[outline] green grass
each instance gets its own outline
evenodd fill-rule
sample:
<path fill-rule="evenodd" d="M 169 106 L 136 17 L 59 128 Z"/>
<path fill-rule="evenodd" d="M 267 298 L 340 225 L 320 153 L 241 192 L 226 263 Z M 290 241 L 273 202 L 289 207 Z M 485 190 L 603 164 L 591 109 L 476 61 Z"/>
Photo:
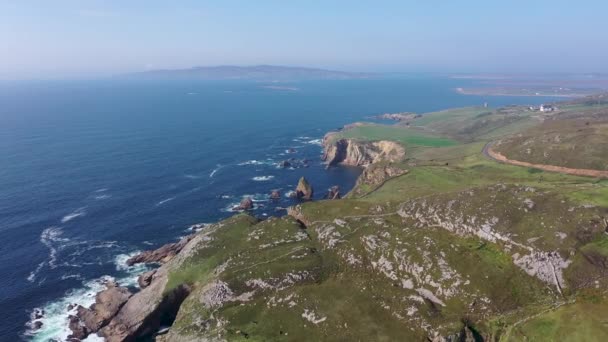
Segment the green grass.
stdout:
<path fill-rule="evenodd" d="M 403 128 L 405 127 L 365 124 L 367 125 L 353 127 L 339 133 L 336 137 L 356 139 L 371 141 L 378 140 L 392 140 L 400 143 L 407 147 L 412 146 L 439 147 L 452 146 L 457 144 L 456 140 L 437 136 L 418 130 L 411 128 Z"/>
<path fill-rule="evenodd" d="M 529 341 L 555 341 L 574 342 L 582 341 L 599 342 L 608 340 L 608 321 L 606 318 L 606 312 L 608 312 L 608 303 L 605 297 L 597 295 L 595 299 L 591 299 L 579 298 L 577 303 L 563 306 L 557 309 L 542 314 L 524 323 L 510 329 L 506 335 L 500 339 L 501 342 L 526 340 Z"/>

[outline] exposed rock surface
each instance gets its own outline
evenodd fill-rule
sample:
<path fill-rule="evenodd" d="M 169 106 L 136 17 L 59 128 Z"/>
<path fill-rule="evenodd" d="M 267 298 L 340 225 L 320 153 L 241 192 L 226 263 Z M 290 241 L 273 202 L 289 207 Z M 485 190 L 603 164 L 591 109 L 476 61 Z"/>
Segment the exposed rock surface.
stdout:
<path fill-rule="evenodd" d="M 339 186 L 332 186 L 328 191 L 327 195 L 324 197 L 327 199 L 335 200 L 336 199 L 340 199 L 341 197 L 340 190 Z"/>
<path fill-rule="evenodd" d="M 106 289 L 96 294 L 96 302 L 89 309 L 81 306 L 77 307 L 77 317 L 70 319 L 70 328 L 75 338 L 84 338 L 79 336 L 86 335 L 90 332 L 96 332 L 102 327 L 107 324 L 110 320 L 128 300 L 132 294 L 127 288 L 115 286 L 112 284 Z"/>
<path fill-rule="evenodd" d="M 181 246 L 177 254 L 156 270 L 149 285 L 129 298 L 129 299 L 111 319 L 108 324 L 101 328 L 98 334 L 105 338 L 107 342 L 135 341 L 147 336 L 151 336 L 160 327 L 161 323 L 175 317 L 181 304 L 191 291 L 189 286 L 182 284 L 170 289 L 166 288 L 169 272 L 180 267 L 184 260 L 192 254 L 195 246 L 203 244 L 209 239 L 208 235 L 214 232 L 213 226 L 203 232 L 180 240 Z"/>
<path fill-rule="evenodd" d="M 272 190 L 270 196 L 271 199 L 276 200 L 281 198 L 281 195 L 279 190 Z"/>
<path fill-rule="evenodd" d="M 82 324 L 80 320 L 77 316 L 70 315 L 68 318 L 69 323 L 68 327 L 71 331 L 71 334 L 67 336 L 69 340 L 81 340 L 85 338 L 89 335 L 89 329 Z"/>
<path fill-rule="evenodd" d="M 190 235 L 183 238 L 179 241 L 175 243 L 166 244 L 159 248 L 155 250 L 146 251 L 132 257 L 128 259 L 126 263 L 130 266 L 139 263 L 164 263 L 170 260 L 181 251 L 188 242 L 193 239 L 195 235 Z"/>
<path fill-rule="evenodd" d="M 398 143 L 391 141 L 360 141 L 352 139 L 335 139 L 332 132 L 325 136 L 323 143 L 324 151 L 323 159 L 329 167 L 340 164 L 345 165 L 366 167 L 374 163 L 382 161 L 396 162 L 402 160 L 405 156 L 405 149 Z"/>
<path fill-rule="evenodd" d="M 306 200 L 312 200 L 314 192 L 313 188 L 306 179 L 305 177 L 301 177 L 296 188 L 295 193 L 295 197 L 299 199 Z"/>
<path fill-rule="evenodd" d="M 395 177 L 408 173 L 408 171 L 392 164 L 377 164 L 369 167 L 364 170 L 357 180 L 353 193 L 360 196 L 365 194 L 366 190 L 361 188 L 361 185 L 366 185 L 373 189 L 377 188 L 389 179 Z"/>

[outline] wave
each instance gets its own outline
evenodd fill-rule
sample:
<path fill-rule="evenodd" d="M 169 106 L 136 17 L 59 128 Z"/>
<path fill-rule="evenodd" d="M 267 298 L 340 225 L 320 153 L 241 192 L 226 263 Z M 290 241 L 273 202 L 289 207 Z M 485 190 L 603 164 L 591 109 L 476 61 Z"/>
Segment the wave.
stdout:
<path fill-rule="evenodd" d="M 156 206 L 160 206 L 175 199 L 177 197 L 172 197 L 159 201 L 156 205 Z"/>
<path fill-rule="evenodd" d="M 94 199 L 99 200 L 103 200 L 111 198 L 111 195 L 105 194 L 103 195 L 94 196 Z"/>
<path fill-rule="evenodd" d="M 86 214 L 85 207 L 83 207 L 78 209 L 67 215 L 64 216 L 61 220 L 62 223 L 65 223 L 70 221 L 78 217 L 83 216 Z"/>
<path fill-rule="evenodd" d="M 190 179 L 197 179 L 201 178 L 200 176 L 196 175 L 189 174 L 185 174 L 184 177 Z"/>
<path fill-rule="evenodd" d="M 306 141 L 303 143 L 314 145 L 322 146 L 322 139 L 311 139 L 313 140 Z"/>
<path fill-rule="evenodd" d="M 209 174 L 209 178 L 213 178 L 214 176 L 223 166 L 218 164 L 216 168 Z"/>
<path fill-rule="evenodd" d="M 267 181 L 271 180 L 276 176 L 270 175 L 266 176 L 257 176 L 252 178 L 252 180 L 257 181 Z"/>
<path fill-rule="evenodd" d="M 270 198 L 270 194 L 262 194 L 259 193 L 255 194 L 245 194 L 240 197 L 241 199 L 248 198 L 252 198 L 253 206 L 252 210 L 257 210 L 264 206 L 263 202 L 269 202 Z M 232 202 L 219 211 L 226 212 L 238 212 L 243 211 L 233 209 L 240 204 L 240 200 L 239 202 Z"/>
<path fill-rule="evenodd" d="M 186 229 L 186 231 L 193 232 L 198 232 L 204 229 L 210 225 L 209 223 L 200 223 L 192 225 Z"/>

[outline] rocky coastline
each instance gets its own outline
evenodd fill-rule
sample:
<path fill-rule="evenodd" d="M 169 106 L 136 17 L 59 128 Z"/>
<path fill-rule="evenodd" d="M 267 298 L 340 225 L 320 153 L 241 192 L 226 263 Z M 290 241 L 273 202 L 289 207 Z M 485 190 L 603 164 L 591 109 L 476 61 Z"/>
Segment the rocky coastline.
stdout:
<path fill-rule="evenodd" d="M 171 324 L 177 315 L 182 302 L 188 297 L 192 290 L 188 284 L 180 284 L 168 290 L 169 273 L 181 267 L 183 262 L 193 251 L 195 246 L 205 242 L 218 224 L 208 226 L 200 232 L 181 238 L 178 242 L 166 244 L 156 249 L 145 251 L 129 258 L 125 263 L 130 266 L 141 263 L 157 265 L 157 268 L 140 274 L 137 282 L 140 289 L 131 289 L 114 282 L 105 283 L 106 288 L 96 294 L 95 303 L 89 307 L 77 306 L 74 315 L 69 315 L 68 324 L 72 333 L 68 336 L 68 341 L 75 342 L 96 334 L 109 342 L 130 341 L 153 338 L 164 327 Z M 372 185 L 382 182 L 387 178 L 403 174 L 398 168 L 390 166 L 390 163 L 402 160 L 405 155 L 405 149 L 400 145 L 390 141 L 361 142 L 350 139 L 332 139 L 333 133 L 328 133 L 323 140 L 324 153 L 322 158 L 328 166 L 346 165 L 366 168 L 357 182 L 357 186 L 368 182 Z M 312 201 L 314 192 L 313 186 L 302 176 L 292 196 L 301 201 Z M 338 186 L 330 187 L 322 199 L 337 200 L 343 197 Z M 246 198 L 233 210 L 238 211 L 246 211 L 253 208 L 252 198 Z M 287 208 L 287 214 L 304 223 L 306 218 L 300 216 L 297 207 Z M 280 198 L 280 191 L 271 189 L 270 198 Z M 385 161 L 389 164 L 381 166 Z"/>

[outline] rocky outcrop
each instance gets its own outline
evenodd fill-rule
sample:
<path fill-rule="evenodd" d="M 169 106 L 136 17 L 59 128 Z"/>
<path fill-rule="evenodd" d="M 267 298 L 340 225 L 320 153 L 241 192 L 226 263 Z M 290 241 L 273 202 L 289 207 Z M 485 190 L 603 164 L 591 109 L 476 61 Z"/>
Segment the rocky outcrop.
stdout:
<path fill-rule="evenodd" d="M 281 195 L 279 190 L 272 190 L 270 194 L 270 199 L 275 200 L 277 200 L 281 198 Z"/>
<path fill-rule="evenodd" d="M 336 199 L 340 199 L 341 197 L 340 190 L 339 186 L 332 186 L 329 190 L 328 188 L 328 193 L 326 194 L 325 199 L 335 200 Z"/>
<path fill-rule="evenodd" d="M 364 195 L 365 193 L 377 188 L 389 179 L 406 174 L 409 171 L 399 167 L 389 163 L 390 164 L 379 164 L 373 165 L 365 169 L 359 177 L 354 188 L 353 193 L 354 195 L 359 196 Z M 368 189 L 363 189 L 361 185 L 366 185 Z"/>
<path fill-rule="evenodd" d="M 179 249 L 176 254 L 154 272 L 150 279 L 150 284 L 129 298 L 129 299 L 111 319 L 108 324 L 104 326 L 98 331 L 98 335 L 104 337 L 107 342 L 134 341 L 149 337 L 155 333 L 162 325 L 170 325 L 183 301 L 191 293 L 191 288 L 185 284 L 178 285 L 171 288 L 167 288 L 169 273 L 181 266 L 184 260 L 194 253 L 195 248 L 205 243 L 214 229 L 210 228 L 204 232 L 184 238 L 179 243 Z M 162 255 L 158 251 L 144 252 L 148 255 Z M 167 245 L 160 248 L 164 249 Z"/>
<path fill-rule="evenodd" d="M 155 250 L 146 251 L 134 256 L 130 258 L 126 261 L 127 265 L 131 266 L 138 263 L 165 263 L 172 259 L 176 255 L 180 252 L 189 241 L 193 239 L 195 235 L 190 235 L 183 238 L 179 241 L 175 243 L 170 243 L 163 246 Z"/>
<path fill-rule="evenodd" d="M 314 192 L 313 188 L 306 179 L 305 177 L 301 177 L 296 188 L 295 193 L 295 197 L 302 200 L 312 200 Z"/>
<path fill-rule="evenodd" d="M 234 207 L 233 209 L 234 211 L 249 210 L 253 209 L 254 205 L 253 200 L 251 197 L 246 197 L 242 199 L 239 205 Z"/>
<path fill-rule="evenodd" d="M 95 302 L 89 309 L 82 306 L 78 306 L 77 311 L 77 315 L 70 318 L 69 328 L 72 330 L 72 338 L 81 339 L 85 337 L 90 333 L 94 333 L 107 324 L 116 314 L 132 295 L 128 288 L 116 286 L 115 284 L 109 284 L 107 289 L 97 293 Z"/>
<path fill-rule="evenodd" d="M 326 162 L 328 167 L 340 164 L 345 165 L 366 167 L 372 164 L 384 161 L 395 162 L 403 160 L 405 156 L 405 148 L 396 142 L 383 140 L 379 141 L 360 141 L 352 139 L 335 139 L 334 134 L 330 133 L 325 136 L 323 143 L 324 153 L 322 159 Z"/>

